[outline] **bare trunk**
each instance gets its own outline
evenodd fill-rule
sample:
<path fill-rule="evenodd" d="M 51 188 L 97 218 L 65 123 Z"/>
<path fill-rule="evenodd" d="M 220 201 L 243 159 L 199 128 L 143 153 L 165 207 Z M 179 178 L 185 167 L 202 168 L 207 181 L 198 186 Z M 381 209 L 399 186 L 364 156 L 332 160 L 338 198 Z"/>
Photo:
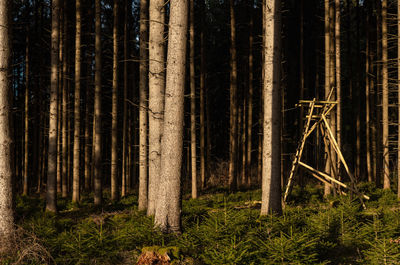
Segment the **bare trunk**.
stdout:
<path fill-rule="evenodd" d="M 340 35 L 341 19 L 341 14 L 340 12 L 341 8 L 340 4 L 340 0 L 335 0 L 335 49 L 336 83 L 336 99 L 337 103 L 336 110 L 336 137 L 339 148 L 341 149 L 341 117 L 342 119 L 341 112 L 341 45 L 340 43 L 341 39 Z M 337 166 L 337 171 L 340 177 L 340 162 Z"/>
<path fill-rule="evenodd" d="M 147 185 L 148 181 L 147 160 L 147 128 L 148 124 L 147 113 L 147 93 L 148 89 L 147 85 L 148 57 L 148 51 L 147 53 L 148 46 L 147 42 L 148 38 L 148 0 L 141 0 L 140 5 L 140 64 L 139 69 L 140 73 L 139 88 L 139 135 L 139 188 L 138 209 L 143 210 L 147 209 L 148 199 L 148 194 Z"/>
<path fill-rule="evenodd" d="M 161 172 L 161 139 L 164 104 L 165 77 L 164 56 L 164 23 L 165 19 L 164 0 L 155 0 L 149 2 L 149 87 L 149 184 L 148 204 L 147 215 L 154 215 L 155 211 L 156 203 Z"/>
<path fill-rule="evenodd" d="M 196 106 L 195 83 L 195 69 L 194 60 L 195 52 L 194 17 L 194 0 L 190 0 L 190 19 L 189 17 L 190 23 L 189 35 L 190 37 L 189 41 L 190 47 L 190 53 L 189 57 L 190 65 L 190 99 L 191 131 L 190 133 L 191 137 L 191 166 L 192 188 L 192 198 L 197 198 L 197 167 L 196 162 L 197 158 L 196 153 Z"/>
<path fill-rule="evenodd" d="M 325 6 L 325 96 L 326 100 L 330 92 L 330 34 L 329 36 L 330 30 L 329 8 L 330 5 L 329 0 L 324 0 Z M 331 187 L 329 184 L 325 183 L 324 190 L 324 196 L 330 195 L 331 191 Z M 330 174 L 330 167 L 331 167 L 329 159 L 326 158 L 325 167 L 325 172 L 329 174 Z M 330 153 L 330 150 L 329 146 L 325 146 L 325 155 L 326 157 L 329 151 Z"/>
<path fill-rule="evenodd" d="M 72 175 L 73 179 L 72 198 L 72 202 L 79 202 L 80 198 L 80 134 L 80 103 L 81 71 L 81 4 L 80 0 L 76 0 L 76 25 L 75 48 L 75 87 L 74 110 L 74 134 L 73 157 L 73 168 Z"/>
<path fill-rule="evenodd" d="M 128 24 L 128 10 L 127 6 L 129 1 L 125 0 L 125 12 L 124 35 L 124 86 L 123 97 L 124 95 L 123 102 L 123 130 L 122 149 L 123 147 L 122 154 L 122 160 L 121 189 L 121 195 L 122 197 L 126 196 L 127 192 L 127 176 L 129 176 L 127 169 L 128 162 L 127 153 L 127 118 L 128 114 L 127 109 L 127 104 L 128 76 L 127 66 L 128 62 L 127 63 L 128 57 L 128 28 L 127 30 Z"/>
<path fill-rule="evenodd" d="M 398 1 L 397 4 L 397 24 L 398 36 L 397 40 L 398 48 L 398 60 L 397 64 L 398 68 L 398 114 L 399 120 L 400 122 L 400 1 Z M 398 139 L 397 162 L 397 170 L 398 184 L 397 197 L 400 198 L 400 123 L 399 121 L 398 124 Z"/>
<path fill-rule="evenodd" d="M 63 93 L 64 95 L 62 99 L 62 160 L 61 179 L 62 185 L 61 187 L 62 197 L 66 198 L 68 194 L 67 179 L 67 168 L 68 164 L 67 163 L 67 159 L 69 152 L 68 153 L 67 138 L 68 130 L 67 125 L 68 113 L 67 106 L 69 91 L 68 92 L 67 69 L 67 60 L 68 56 L 67 51 L 67 45 L 64 45 L 63 58 L 62 69 L 63 67 L 62 73 L 63 71 L 62 81 Z M 65 9 L 63 20 L 64 25 L 63 27 L 64 31 L 62 35 L 63 42 L 66 43 L 67 37 L 68 25 L 66 8 L 67 6 L 67 1 L 64 0 L 64 11 Z"/>
<path fill-rule="evenodd" d="M 247 185 L 249 186 L 252 184 L 251 181 L 252 153 L 252 140 L 253 118 L 253 77 L 253 21 L 253 8 L 254 7 L 250 6 L 250 21 L 249 44 L 249 57 L 248 61 L 249 65 L 249 78 L 248 82 L 249 90 L 248 94 L 247 115 L 247 145 L 246 166 L 247 170 L 246 171 Z"/>
<path fill-rule="evenodd" d="M 96 0 L 95 3 L 95 87 L 94 120 L 94 147 L 94 205 L 102 205 L 102 173 L 101 166 L 102 168 L 101 159 L 101 87 L 102 83 L 101 76 L 101 68 L 102 70 L 101 60 L 101 0 Z"/>
<path fill-rule="evenodd" d="M 370 58 L 370 31 L 369 27 L 370 27 L 369 21 L 370 17 L 368 16 L 372 15 L 369 10 L 369 6 L 368 4 L 366 19 L 366 50 L 365 54 L 366 66 L 365 71 L 366 69 L 366 78 L 365 83 L 366 81 L 365 93 L 366 97 L 365 101 L 366 123 L 366 144 L 367 174 L 368 182 L 372 182 L 373 178 L 372 177 L 372 170 L 371 153 L 370 128 L 371 124 L 370 119 L 370 98 L 371 84 L 370 79 L 371 81 L 370 75 L 373 73 L 370 73 L 370 67 L 371 63 Z"/>
<path fill-rule="evenodd" d="M 159 197 L 157 201 L 157 207 L 155 215 L 155 225 L 165 232 L 170 232 L 179 233 L 181 229 L 181 191 L 180 193 L 183 135 L 184 105 L 185 65 L 187 21 L 188 0 L 176 0 L 171 2 L 170 9 L 169 33 L 168 38 L 169 42 L 168 46 L 166 84 L 165 111 L 164 120 L 165 118 L 162 142 L 161 168 L 162 168 L 159 186 Z"/>
<path fill-rule="evenodd" d="M 118 114 L 117 110 L 118 98 L 118 0 L 114 0 L 114 5 L 113 12 L 114 16 L 113 33 L 113 64 L 112 99 L 112 123 L 111 160 L 111 200 L 115 201 L 119 199 L 118 176 L 118 169 L 117 146 L 117 138 L 118 130 L 117 132 L 118 120 Z M 126 145 L 125 141 L 123 144 Z"/>
<path fill-rule="evenodd" d="M 204 38 L 205 32 L 204 18 L 205 14 L 205 4 L 202 0 L 201 5 L 202 17 L 200 39 L 200 61 L 201 59 L 200 66 L 200 89 L 199 87 L 200 93 L 200 167 L 201 189 L 204 190 L 206 186 L 206 166 L 205 161 L 206 163 L 205 140 L 205 82 L 205 74 L 206 76 L 205 69 L 205 42 Z"/>
<path fill-rule="evenodd" d="M 384 180 L 383 189 L 390 189 L 389 166 L 389 133 L 388 102 L 388 43 L 387 20 L 387 0 L 383 0 L 382 3 L 382 109 L 383 131 L 382 137 L 383 151 L 383 166 Z"/>
<path fill-rule="evenodd" d="M 28 151 L 29 145 L 29 84 L 30 86 L 29 79 L 29 64 L 30 66 L 29 57 L 29 34 L 27 29 L 26 42 L 25 67 L 25 113 L 24 126 L 25 130 L 24 135 L 24 174 L 23 189 L 23 193 L 24 195 L 28 195 L 29 191 L 29 182 L 28 184 L 29 178 L 28 168 L 29 154 L 29 149 Z"/>
<path fill-rule="evenodd" d="M 267 7 L 264 11 L 263 17 L 266 23 L 265 27 L 264 66 L 264 78 L 263 93 L 264 97 L 263 110 L 264 114 L 263 123 L 263 154 L 262 177 L 262 196 L 261 215 L 265 215 L 269 213 L 279 213 L 282 211 L 281 206 L 280 182 L 281 158 L 280 146 L 281 136 L 281 130 L 280 85 L 281 57 L 280 46 L 281 32 L 280 25 L 281 19 L 280 0 L 267 0 Z"/>
<path fill-rule="evenodd" d="M 59 56 L 58 52 L 59 46 L 59 16 L 60 4 L 59 0 L 52 0 L 52 19 L 51 42 L 51 76 L 50 99 L 49 126 L 49 137 L 48 160 L 48 164 L 46 202 L 46 210 L 52 212 L 57 212 L 57 181 L 56 177 L 57 157 L 57 107 L 58 97 L 57 92 L 58 80 L 58 76 L 57 72 L 58 68 Z"/>
<path fill-rule="evenodd" d="M 0 253 L 4 253 L 7 254 L 8 248 L 12 248 L 12 238 L 14 230 L 13 201 L 13 174 L 12 137 L 11 110 L 12 104 L 10 100 L 12 92 L 10 84 L 11 62 L 11 48 L 10 27 L 11 9 L 10 11 L 11 1 L 0 1 L 0 25 L 3 25 L 0 28 L 0 69 L 0 133 L 1 137 L 0 152 L 1 156 L 0 163 L 0 245 Z"/>
<path fill-rule="evenodd" d="M 237 189 L 237 67 L 236 44 L 236 37 L 234 3 L 234 1 L 230 0 L 230 40 L 231 44 L 230 49 L 230 106 L 230 138 L 229 161 L 229 188 L 232 192 Z"/>

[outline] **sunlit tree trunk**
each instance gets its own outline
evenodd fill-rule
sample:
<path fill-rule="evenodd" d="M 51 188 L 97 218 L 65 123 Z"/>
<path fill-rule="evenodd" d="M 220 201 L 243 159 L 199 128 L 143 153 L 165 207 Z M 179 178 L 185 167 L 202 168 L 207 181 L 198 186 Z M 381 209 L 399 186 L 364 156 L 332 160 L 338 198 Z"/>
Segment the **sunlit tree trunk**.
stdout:
<path fill-rule="evenodd" d="M 341 95 L 341 43 L 340 45 L 341 37 L 340 31 L 341 29 L 341 15 L 340 11 L 341 9 L 340 0 L 335 0 L 335 50 L 336 82 L 336 99 L 337 103 L 336 110 L 336 137 L 339 148 L 341 148 L 341 121 L 342 117 L 341 114 L 341 100 L 342 102 Z M 340 175 L 339 163 L 337 166 L 337 173 Z M 336 159 L 336 154 L 335 157 Z"/>
<path fill-rule="evenodd" d="M 95 3 L 95 78 L 94 119 L 94 147 L 93 145 L 94 151 L 94 193 L 94 204 L 98 205 L 102 204 L 102 187 L 101 152 L 101 87 L 102 83 L 101 76 L 101 71 L 102 67 L 101 60 L 101 8 L 101 0 L 96 0 Z"/>
<path fill-rule="evenodd" d="M 161 172 L 160 173 L 161 165 L 161 138 L 163 119 L 165 82 L 164 55 L 165 50 L 164 35 L 164 23 L 165 19 L 164 0 L 154 0 L 149 2 L 149 172 L 148 195 L 148 204 L 147 215 L 154 215 L 155 211 L 155 204 L 157 196 Z"/>
<path fill-rule="evenodd" d="M 11 5 L 11 1 L 5 0 L 0 2 L 0 33 L 0 155 L 0 222 L 0 252 L 6 254 L 8 250 L 12 247 L 12 238 L 14 231 L 13 200 L 13 173 L 12 138 L 11 109 L 12 105 L 11 100 L 12 96 L 12 92 L 10 80 L 11 66 L 11 40 L 10 35 Z"/>
<path fill-rule="evenodd" d="M 230 0 L 230 52 L 230 138 L 229 161 L 229 189 L 233 191 L 237 189 L 237 67 L 236 44 L 236 33 L 234 5 L 234 1 Z"/>
<path fill-rule="evenodd" d="M 383 131 L 382 137 L 383 151 L 383 165 L 384 181 L 383 185 L 384 189 L 390 189 L 389 166 L 389 134 L 388 103 L 388 43 L 387 17 L 387 0 L 383 0 L 382 3 L 382 109 Z"/>
<path fill-rule="evenodd" d="M 117 150 L 118 120 L 117 103 L 118 105 L 118 0 L 114 0 L 114 5 L 113 12 L 114 16 L 113 33 L 113 69 L 112 92 L 112 124 L 111 157 L 111 200 L 115 201 L 118 200 L 119 195 L 118 180 L 118 165 Z"/>
<path fill-rule="evenodd" d="M 79 202 L 80 198 L 80 147 L 80 103 L 81 71 L 81 8 L 81 4 L 80 0 L 76 0 L 76 25 L 75 48 L 75 87 L 74 110 L 74 133 L 73 156 L 73 165 L 72 176 L 73 180 L 72 197 L 72 202 Z"/>
<path fill-rule="evenodd" d="M 265 46 L 263 47 L 264 53 L 264 78 L 263 91 L 264 97 L 263 110 L 264 114 L 263 123 L 263 148 L 262 183 L 262 196 L 261 215 L 265 215 L 272 212 L 277 213 L 281 213 L 280 174 L 281 154 L 280 150 L 281 132 L 281 114 L 280 89 L 281 53 L 280 49 L 281 31 L 280 25 L 281 19 L 280 0 L 266 0 L 266 7 L 263 14 L 263 18 L 265 21 Z"/>
<path fill-rule="evenodd" d="M 155 225 L 165 232 L 179 233 L 181 230 L 181 174 L 182 156 L 183 134 L 184 106 L 185 68 L 186 49 L 187 17 L 188 5 L 188 0 L 172 0 L 170 6 L 170 18 L 169 25 L 167 65 L 164 125 L 161 149 L 162 147 L 161 164 L 161 176 L 159 186 L 159 197 L 157 201 L 157 207 L 155 215 Z"/>
<path fill-rule="evenodd" d="M 195 39 L 194 26 L 194 0 L 190 0 L 190 7 L 189 11 L 190 15 L 189 21 L 190 19 L 189 35 L 190 53 L 189 57 L 190 65 L 190 105 L 191 113 L 190 111 L 191 119 L 191 162 L 192 192 L 192 198 L 197 198 L 197 170 L 196 139 L 196 104 L 195 81 L 195 64 L 194 60 L 195 52 L 195 42 L 194 37 Z"/>
<path fill-rule="evenodd" d="M 62 166 L 63 168 L 62 161 L 62 133 L 63 127 L 62 129 L 63 113 L 62 104 L 63 100 L 66 96 L 63 90 L 63 85 L 62 80 L 64 75 L 63 71 L 64 55 L 64 50 L 65 44 L 64 46 L 63 31 L 64 31 L 63 27 L 63 23 L 65 12 L 64 13 L 65 8 L 61 6 L 65 2 L 61 0 L 60 5 L 59 31 L 59 53 L 58 76 L 58 96 L 57 111 L 58 115 L 57 124 L 57 193 L 62 193 Z"/>
<path fill-rule="evenodd" d="M 147 160 L 147 128 L 148 124 L 147 113 L 147 93 L 148 89 L 147 85 L 148 55 L 148 46 L 147 42 L 148 38 L 148 0 L 141 0 L 140 5 L 140 60 L 139 73 L 140 77 L 139 84 L 139 188 L 138 209 L 143 210 L 147 209 L 148 195 L 147 185 L 148 181 Z"/>
<path fill-rule="evenodd" d="M 46 202 L 46 210 L 52 212 L 57 212 L 57 180 L 56 176 L 57 158 L 57 107 L 58 97 L 57 93 L 58 77 L 59 50 L 59 20 L 60 0 L 52 0 L 52 18 L 51 41 L 51 75 L 50 79 L 51 83 L 50 92 L 50 100 L 49 123 L 49 136 L 48 159 L 48 164 Z"/>

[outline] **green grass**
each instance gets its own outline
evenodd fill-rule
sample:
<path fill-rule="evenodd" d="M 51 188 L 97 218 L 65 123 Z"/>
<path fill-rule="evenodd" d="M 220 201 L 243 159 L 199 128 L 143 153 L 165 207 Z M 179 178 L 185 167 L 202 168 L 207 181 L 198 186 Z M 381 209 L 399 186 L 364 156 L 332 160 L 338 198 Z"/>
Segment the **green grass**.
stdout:
<path fill-rule="evenodd" d="M 396 197 L 393 193 L 374 188 L 364 184 L 359 187 L 371 195 L 371 199 L 367 204 L 367 210 L 363 210 L 359 202 L 348 197 L 339 197 L 322 200 L 321 190 L 311 186 L 304 188 L 294 187 L 291 200 L 281 216 L 273 216 L 259 217 L 259 202 L 261 198 L 261 191 L 255 190 L 230 194 L 226 193 L 208 194 L 196 200 L 189 199 L 183 201 L 182 221 L 183 231 L 181 236 L 165 235 L 153 228 L 153 220 L 142 212 L 137 211 L 137 198 L 133 194 L 116 203 L 107 202 L 103 208 L 94 208 L 90 195 L 84 196 L 80 205 L 76 205 L 63 198 L 59 200 L 59 214 L 55 215 L 44 213 L 44 202 L 41 198 L 17 197 L 16 214 L 21 233 L 19 244 L 14 254 L 3 259 L 3 264 L 11 264 L 17 261 L 21 264 L 135 264 L 142 250 L 151 248 L 166 249 L 176 264 L 400 264 L 400 214 Z M 24 252 L 30 245 L 32 249 L 28 253 Z"/>

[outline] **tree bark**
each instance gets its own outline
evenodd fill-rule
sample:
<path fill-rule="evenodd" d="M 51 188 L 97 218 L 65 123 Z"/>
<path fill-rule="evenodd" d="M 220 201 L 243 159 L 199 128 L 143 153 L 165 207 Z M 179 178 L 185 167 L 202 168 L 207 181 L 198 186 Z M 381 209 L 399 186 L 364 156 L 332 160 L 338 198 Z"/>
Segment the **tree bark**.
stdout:
<path fill-rule="evenodd" d="M 63 74 L 62 79 L 62 86 L 64 95 L 62 99 L 62 160 L 61 179 L 62 185 L 61 187 L 62 197 L 66 198 L 68 194 L 67 177 L 68 179 L 67 172 L 68 164 L 67 164 L 69 152 L 68 151 L 67 139 L 68 130 L 67 126 L 68 114 L 68 99 L 69 91 L 68 87 L 67 70 L 67 60 L 68 56 L 67 51 L 68 46 L 64 45 L 62 69 Z M 68 22 L 67 17 L 67 2 L 68 1 L 64 0 L 63 6 L 65 11 L 64 10 L 63 21 L 64 25 L 63 27 L 64 31 L 62 35 L 63 42 L 66 43 L 67 41 Z"/>
<path fill-rule="evenodd" d="M 147 85 L 148 57 L 148 51 L 147 53 L 148 45 L 147 43 L 148 39 L 148 0 L 141 0 L 140 5 L 140 63 L 139 70 L 140 74 L 139 87 L 139 158 L 139 188 L 138 209 L 143 210 L 147 209 L 148 199 L 148 194 L 147 185 L 148 181 L 147 160 L 147 128 L 148 124 L 147 111 L 147 93 L 148 89 Z"/>
<path fill-rule="evenodd" d="M 101 148 L 101 84 L 102 86 L 101 73 L 102 66 L 101 62 L 102 58 L 101 53 L 102 53 L 101 48 L 101 0 L 96 0 L 95 3 L 95 87 L 94 120 L 94 147 L 93 145 L 94 151 L 94 205 L 102 205 L 102 189 Z"/>
<path fill-rule="evenodd" d="M 397 197 L 400 198 L 400 1 L 398 1 L 397 4 L 397 28 L 398 34 L 397 38 L 398 50 L 398 59 L 397 63 L 398 73 L 398 115 L 399 119 L 398 126 L 398 137 L 397 162 L 397 173 L 398 181 L 397 179 L 398 184 Z"/>
<path fill-rule="evenodd" d="M 29 174 L 28 170 L 29 154 L 29 102 L 29 87 L 30 83 L 29 74 L 29 68 L 30 64 L 29 57 L 29 27 L 27 27 L 26 37 L 25 70 L 25 109 L 24 126 L 25 130 L 24 135 L 24 170 L 23 193 L 24 195 L 28 195 L 29 191 Z"/>
<path fill-rule="evenodd" d="M 235 17 L 234 6 L 234 1 L 230 0 L 230 43 L 230 56 L 231 54 L 230 61 L 230 138 L 229 161 L 229 189 L 234 192 L 237 188 L 237 123 L 237 68 L 236 41 Z"/>
<path fill-rule="evenodd" d="M 200 46 L 200 88 L 199 86 L 200 94 L 200 171 L 201 185 L 201 189 L 204 190 L 206 186 L 206 166 L 205 137 L 205 103 L 206 105 L 205 98 L 205 79 L 206 75 L 205 70 L 206 72 L 205 65 L 205 39 L 204 41 L 205 35 L 205 24 L 204 20 L 205 12 L 205 3 L 203 0 L 201 3 L 202 18 L 201 19 Z"/>
<path fill-rule="evenodd" d="M 185 64 L 186 47 L 187 19 L 188 4 L 187 0 L 172 0 L 170 7 L 170 16 L 169 27 L 166 84 L 164 127 L 161 148 L 162 146 L 161 165 L 162 168 L 159 189 L 159 197 L 157 203 L 157 209 L 155 215 L 155 225 L 165 232 L 179 233 L 181 230 L 181 194 L 180 190 L 182 157 L 184 109 Z"/>
<path fill-rule="evenodd" d="M 330 92 L 330 44 L 331 46 L 330 39 L 330 21 L 329 14 L 330 0 L 324 0 L 325 16 L 325 96 L 326 100 Z M 324 190 L 324 196 L 330 195 L 331 191 L 331 185 L 327 183 L 325 183 Z M 330 171 L 331 167 L 329 159 L 326 158 L 325 166 L 325 172 L 329 174 L 330 174 Z M 325 155 L 327 158 L 327 156 L 330 151 L 330 150 L 329 146 L 325 146 Z"/>
<path fill-rule="evenodd" d="M 164 46 L 164 23 L 165 19 L 164 0 L 155 0 L 149 2 L 149 177 L 148 204 L 147 215 L 154 215 L 155 212 L 156 202 L 161 172 L 161 139 L 164 104 L 165 77 L 164 56 L 165 49 Z"/>
<path fill-rule="evenodd" d="M 121 193 L 122 197 L 126 196 L 127 192 L 127 177 L 129 174 L 127 168 L 129 164 L 127 163 L 129 159 L 128 160 L 127 153 L 127 121 L 128 111 L 127 107 L 128 85 L 128 73 L 127 69 L 128 63 L 128 28 L 127 30 L 128 24 L 128 5 L 129 1 L 125 0 L 125 12 L 124 35 L 124 80 L 123 103 L 123 124 L 122 155 L 122 160 L 121 189 Z"/>
<path fill-rule="evenodd" d="M 118 114 L 117 110 L 118 98 L 118 0 L 114 0 L 114 5 L 113 12 L 114 16 L 113 33 L 113 69 L 112 92 L 112 130 L 111 135 L 112 133 L 111 160 L 111 200 L 115 201 L 119 199 L 118 176 L 118 169 L 117 146 L 117 140 L 118 128 L 117 130 L 118 122 Z"/>
<path fill-rule="evenodd" d="M 12 246 L 12 238 L 14 231 L 13 200 L 13 175 L 12 136 L 11 109 L 12 105 L 11 100 L 12 93 L 10 80 L 11 66 L 11 40 L 10 31 L 11 22 L 11 0 L 0 1 L 0 32 L 0 136 L 1 134 L 0 151 L 1 156 L 0 163 L 0 249 L 0 253 L 6 254 Z"/>
<path fill-rule="evenodd" d="M 81 18 L 81 0 L 76 0 L 76 25 L 75 48 L 75 87 L 74 110 L 74 134 L 73 157 L 73 168 L 72 175 L 73 179 L 72 198 L 72 202 L 79 202 L 80 198 L 80 98 L 81 76 L 81 25 L 82 27 Z"/>
<path fill-rule="evenodd" d="M 190 15 L 189 21 L 190 20 L 189 36 L 190 52 L 189 58 L 190 64 L 190 101 L 191 133 L 190 131 L 191 139 L 191 166 L 192 188 L 191 186 L 192 194 L 192 198 L 197 198 L 197 169 L 196 138 L 196 104 L 195 81 L 195 64 L 194 60 L 195 52 L 195 47 L 194 16 L 194 0 L 190 0 L 190 7 L 189 11 Z"/>
<path fill-rule="evenodd" d="M 341 14 L 340 10 L 341 10 L 340 0 L 335 0 L 335 50 L 336 82 L 336 99 L 337 103 L 336 110 L 336 137 L 339 148 L 341 149 L 341 134 L 342 120 L 341 112 L 342 114 L 341 107 L 342 107 L 341 102 L 342 101 L 341 96 L 341 42 L 340 44 L 341 38 L 341 32 L 340 34 L 341 26 Z M 340 162 L 334 167 L 338 168 L 336 172 L 340 175 Z"/>
<path fill-rule="evenodd" d="M 384 189 L 390 189 L 389 166 L 389 128 L 388 105 L 388 45 L 388 41 L 387 18 L 387 0 L 383 0 L 382 3 L 382 109 L 383 131 L 382 137 L 383 151 L 383 171 L 384 175 L 383 177 L 384 181 L 383 186 Z"/>
<path fill-rule="evenodd" d="M 56 173 L 57 161 L 57 110 L 58 94 L 57 96 L 58 77 L 57 70 L 58 72 L 59 54 L 59 20 L 60 0 L 52 0 L 52 18 L 51 41 L 51 74 L 50 101 L 49 124 L 49 136 L 48 159 L 47 187 L 46 198 L 46 210 L 52 212 L 57 212 L 57 177 Z"/>
<path fill-rule="evenodd" d="M 263 16 L 265 22 L 265 26 L 264 67 L 264 76 L 263 93 L 264 97 L 263 110 L 264 114 L 263 123 L 263 154 L 262 177 L 262 196 L 261 215 L 265 215 L 269 213 L 279 213 L 282 211 L 281 206 L 280 177 L 281 151 L 280 153 L 281 130 L 280 126 L 281 122 L 280 93 L 280 87 L 281 55 L 280 48 L 281 30 L 280 26 L 281 20 L 280 0 L 267 0 Z"/>

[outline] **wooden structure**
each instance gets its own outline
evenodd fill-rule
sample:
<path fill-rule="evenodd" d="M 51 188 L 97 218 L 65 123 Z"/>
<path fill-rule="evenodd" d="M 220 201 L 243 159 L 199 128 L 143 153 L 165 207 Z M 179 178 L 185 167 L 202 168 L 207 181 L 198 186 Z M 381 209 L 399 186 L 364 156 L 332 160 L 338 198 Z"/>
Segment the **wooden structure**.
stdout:
<path fill-rule="evenodd" d="M 329 101 L 329 96 L 327 101 L 316 101 L 316 99 L 310 100 L 300 100 L 298 106 L 308 108 L 308 113 L 306 117 L 306 121 L 301 139 L 299 144 L 293 161 L 284 196 L 284 203 L 286 203 L 293 181 L 299 167 L 299 166 L 308 171 L 315 178 L 334 187 L 341 187 L 346 189 L 358 196 L 364 208 L 365 206 L 363 199 L 369 199 L 369 197 L 360 193 L 355 184 L 355 179 L 348 166 L 340 150 L 327 118 L 333 108 L 337 105 L 337 101 Z M 320 130 L 324 141 L 325 146 L 329 146 L 330 150 L 334 150 L 335 152 L 328 152 L 327 156 L 330 161 L 332 175 L 320 171 L 301 161 L 302 156 L 305 144 L 310 135 L 316 130 Z M 334 153 L 337 155 L 338 159 L 343 166 L 344 170 L 350 178 L 351 184 L 349 186 L 341 182 L 338 178 L 337 165 L 332 164 L 332 155 Z"/>

